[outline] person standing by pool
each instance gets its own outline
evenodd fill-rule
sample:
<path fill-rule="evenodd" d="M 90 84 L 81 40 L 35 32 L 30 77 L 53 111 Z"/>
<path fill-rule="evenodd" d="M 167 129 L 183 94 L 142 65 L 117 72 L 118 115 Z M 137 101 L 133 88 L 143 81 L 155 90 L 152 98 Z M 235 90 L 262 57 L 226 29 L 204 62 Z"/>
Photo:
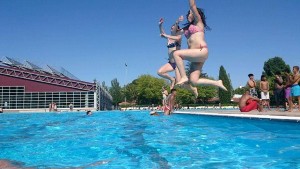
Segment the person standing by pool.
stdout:
<path fill-rule="evenodd" d="M 269 82 L 267 80 L 265 75 L 263 75 L 261 76 L 260 87 L 261 93 L 262 105 L 267 107 L 270 111 L 271 110 L 270 108 L 269 99 L 270 101 L 269 94 Z"/>
<path fill-rule="evenodd" d="M 298 101 L 298 109 L 300 112 L 300 85 L 299 87 L 300 77 L 299 68 L 298 66 L 294 66 L 293 69 L 293 77 L 292 82 L 291 95 L 292 97 L 296 97 Z"/>
<path fill-rule="evenodd" d="M 188 22 L 181 32 L 184 33 L 187 39 L 188 49 L 176 50 L 173 54 L 176 63 L 180 74 L 181 79 L 177 81 L 177 85 L 181 85 L 187 83 L 189 80 L 191 84 L 195 86 L 202 85 L 211 85 L 219 87 L 225 90 L 227 90 L 223 84 L 222 80 L 214 80 L 203 78 L 199 78 L 201 73 L 202 68 L 205 62 L 208 57 L 208 48 L 204 37 L 205 29 L 210 30 L 206 23 L 206 19 L 202 9 L 196 7 L 195 0 L 189 0 L 190 9 L 187 15 Z M 187 77 L 183 60 L 187 60 L 191 62 L 190 78 Z"/>
<path fill-rule="evenodd" d="M 182 40 L 180 31 L 179 22 L 181 22 L 183 20 L 183 16 L 180 16 L 176 22 L 172 25 L 171 29 L 171 33 L 170 35 L 166 34 L 162 26 L 164 22 L 163 18 L 160 19 L 159 24 L 160 36 L 167 39 L 167 45 L 169 58 L 169 62 L 159 68 L 158 72 L 157 72 L 159 76 L 160 76 L 171 81 L 171 84 L 170 89 L 173 89 L 174 85 L 175 85 L 176 79 L 168 74 L 168 72 L 175 71 L 173 70 L 178 71 L 177 67 L 176 69 L 176 64 L 173 58 L 172 59 L 172 54 L 175 50 L 179 50 L 181 46 L 181 40 Z M 177 74 L 179 73 L 174 72 Z"/>
<path fill-rule="evenodd" d="M 291 112 L 293 108 L 293 104 L 291 94 L 292 78 L 292 76 L 287 72 L 285 72 L 284 75 L 285 75 L 284 78 L 285 80 L 284 81 L 285 85 L 284 83 L 285 98 L 286 102 L 287 103 L 285 107 L 287 112 L 288 111 Z M 287 106 L 288 107 L 290 108 L 287 110 Z"/>
<path fill-rule="evenodd" d="M 247 84 L 249 87 L 249 92 L 252 97 L 257 97 L 258 95 L 256 89 L 256 83 L 254 79 L 254 76 L 251 72 L 249 75 L 248 73 L 249 81 L 248 79 Z"/>
<path fill-rule="evenodd" d="M 246 91 L 245 94 L 244 93 L 240 99 L 239 104 L 239 108 L 241 112 L 249 112 L 253 110 L 258 110 L 260 112 L 262 111 L 262 107 L 260 103 L 260 99 L 256 97 L 251 96 L 249 91 Z"/>
<path fill-rule="evenodd" d="M 283 100 L 284 99 L 284 95 L 283 80 L 281 76 L 281 73 L 279 71 L 275 73 L 275 84 L 274 91 L 275 101 L 276 107 L 276 111 L 279 111 L 280 105 L 281 104 L 283 104 L 284 109 L 286 105 L 285 104 Z"/>

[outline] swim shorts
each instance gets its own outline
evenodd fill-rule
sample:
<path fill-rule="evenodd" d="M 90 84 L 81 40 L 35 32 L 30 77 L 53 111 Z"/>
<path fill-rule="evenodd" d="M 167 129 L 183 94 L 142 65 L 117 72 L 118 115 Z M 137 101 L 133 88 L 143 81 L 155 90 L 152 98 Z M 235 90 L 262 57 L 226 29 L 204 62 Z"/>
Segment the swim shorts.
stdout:
<path fill-rule="evenodd" d="M 291 89 L 291 96 L 295 97 L 300 96 L 300 87 L 297 83 L 296 85 L 293 85 Z"/>
<path fill-rule="evenodd" d="M 249 112 L 253 110 L 257 110 L 258 108 L 258 102 L 254 100 L 250 99 L 249 99 L 246 104 L 247 105 L 240 109 L 241 112 Z"/>
<path fill-rule="evenodd" d="M 291 98 L 291 87 L 287 87 L 285 90 L 285 97 L 287 100 L 290 96 Z"/>
<path fill-rule="evenodd" d="M 258 96 L 257 92 L 255 88 L 250 88 L 249 92 L 252 97 L 257 97 Z"/>
<path fill-rule="evenodd" d="M 269 96 L 269 92 L 261 92 L 261 99 L 264 100 L 269 100 L 270 99 Z"/>

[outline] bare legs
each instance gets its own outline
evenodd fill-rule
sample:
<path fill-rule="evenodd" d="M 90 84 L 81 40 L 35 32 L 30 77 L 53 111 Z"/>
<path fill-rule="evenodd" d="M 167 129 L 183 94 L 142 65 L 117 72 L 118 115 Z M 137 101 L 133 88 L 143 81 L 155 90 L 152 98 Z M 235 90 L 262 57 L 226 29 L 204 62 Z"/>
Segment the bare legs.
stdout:
<path fill-rule="evenodd" d="M 169 75 L 168 72 L 170 72 L 174 71 L 173 67 L 168 63 L 167 63 L 161 67 L 158 71 L 157 74 L 162 77 L 166 79 L 170 80 L 171 84 L 170 88 L 172 88 L 170 89 L 174 88 L 175 82 L 175 78 Z"/>
<path fill-rule="evenodd" d="M 292 97 L 288 97 L 287 99 L 289 108 L 288 111 L 291 112 L 292 111 L 294 106 L 293 107 Z"/>
<path fill-rule="evenodd" d="M 226 87 L 223 84 L 222 80 L 214 80 L 203 78 L 199 78 L 201 73 L 201 70 L 205 61 L 207 58 L 208 54 L 208 50 L 205 48 L 201 50 L 199 49 L 190 49 L 178 50 L 173 53 L 173 56 L 177 65 L 181 78 L 177 83 L 177 85 L 181 85 L 185 83 L 189 80 L 186 74 L 183 59 L 186 60 L 190 61 L 192 65 L 192 68 L 190 76 L 190 81 L 194 86 L 201 85 L 210 85 L 222 88 L 222 89 L 227 91 Z"/>

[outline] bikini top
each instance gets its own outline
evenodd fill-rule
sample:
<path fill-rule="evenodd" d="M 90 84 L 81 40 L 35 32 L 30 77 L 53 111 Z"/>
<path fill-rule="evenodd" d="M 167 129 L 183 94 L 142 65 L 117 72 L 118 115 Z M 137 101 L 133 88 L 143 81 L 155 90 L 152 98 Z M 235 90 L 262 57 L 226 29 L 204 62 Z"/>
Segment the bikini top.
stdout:
<path fill-rule="evenodd" d="M 184 35 L 185 33 L 186 38 L 188 38 L 193 34 L 199 32 L 204 32 L 204 30 L 199 28 L 200 27 L 191 24 L 188 29 L 184 31 Z"/>
<path fill-rule="evenodd" d="M 171 43 L 167 45 L 167 48 L 180 47 L 182 45 L 180 43 L 176 41 L 176 42 Z"/>

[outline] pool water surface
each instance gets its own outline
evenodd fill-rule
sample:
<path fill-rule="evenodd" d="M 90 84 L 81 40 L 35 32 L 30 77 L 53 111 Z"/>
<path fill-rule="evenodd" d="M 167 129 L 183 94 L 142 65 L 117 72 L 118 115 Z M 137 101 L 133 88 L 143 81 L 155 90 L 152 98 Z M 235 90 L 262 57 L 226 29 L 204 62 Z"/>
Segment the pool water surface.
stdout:
<path fill-rule="evenodd" d="M 283 121 L 204 116 L 199 115 L 177 114 L 170 116 L 149 116 L 149 111 L 129 111 L 125 112 L 115 111 L 95 112 L 92 116 L 87 116 L 83 113 L 20 113 L 0 114 L 0 159 L 12 162 L 19 167 L 46 168 L 146 168 L 228 168 L 300 168 L 300 123 L 287 121 Z"/>

